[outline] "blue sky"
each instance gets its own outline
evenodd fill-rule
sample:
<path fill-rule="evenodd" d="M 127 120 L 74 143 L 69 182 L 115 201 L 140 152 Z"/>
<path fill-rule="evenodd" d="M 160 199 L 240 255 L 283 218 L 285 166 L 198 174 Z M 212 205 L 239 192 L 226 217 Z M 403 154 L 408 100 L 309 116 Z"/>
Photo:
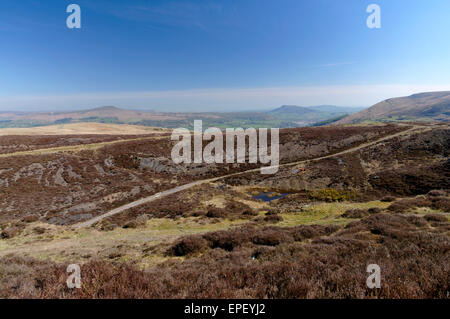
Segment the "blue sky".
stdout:
<path fill-rule="evenodd" d="M 386 98 L 422 91 L 450 90 L 450 1 L 394 0 L 219 0 L 199 1 L 91 0 L 1 0 L 0 8 L 0 110 L 63 110 L 110 105 L 130 108 L 169 111 L 229 111 L 273 108 L 283 104 L 312 105 L 319 104 L 370 105 Z M 81 6 L 82 29 L 67 29 L 66 24 L 66 7 L 73 2 Z M 366 7 L 374 2 L 381 7 L 381 29 L 368 29 Z"/>

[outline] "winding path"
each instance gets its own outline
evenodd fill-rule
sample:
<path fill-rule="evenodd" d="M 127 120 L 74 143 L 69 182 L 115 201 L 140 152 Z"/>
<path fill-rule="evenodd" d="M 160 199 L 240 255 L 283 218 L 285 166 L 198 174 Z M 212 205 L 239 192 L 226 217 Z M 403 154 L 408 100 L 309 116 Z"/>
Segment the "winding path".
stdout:
<path fill-rule="evenodd" d="M 199 185 L 231 177 L 259 171 L 260 168 L 253 169 L 244 171 L 213 178 L 196 181 L 167 190 L 155 194 L 129 203 L 114 209 L 106 213 L 93 218 L 84 222 L 73 225 L 73 227 L 78 228 L 88 227 L 106 218 L 120 213 L 127 210 L 159 199 Z M 414 126 L 406 130 L 389 135 L 371 142 L 364 143 L 337 153 L 332 154 L 311 159 L 282 164 L 278 167 L 287 167 L 310 162 L 317 161 L 338 156 L 356 151 L 376 144 L 403 135 L 407 135 L 420 130 L 424 131 L 428 128 L 421 126 Z"/>

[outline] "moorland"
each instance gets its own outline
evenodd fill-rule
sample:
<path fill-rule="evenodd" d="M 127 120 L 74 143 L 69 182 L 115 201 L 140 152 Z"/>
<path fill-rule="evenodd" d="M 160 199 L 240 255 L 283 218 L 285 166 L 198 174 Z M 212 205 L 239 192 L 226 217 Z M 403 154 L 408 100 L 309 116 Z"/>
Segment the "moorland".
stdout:
<path fill-rule="evenodd" d="M 4 131 L 0 136 L 0 297 L 7 298 L 449 298 L 450 196 L 449 126 L 445 123 L 414 123 L 408 122 L 293 128 L 280 129 L 280 168 L 275 175 L 260 175 L 257 164 L 191 164 L 175 165 L 170 159 L 170 130 L 136 126 L 127 134 L 117 125 L 99 126 L 93 123 L 61 125 L 50 128 L 30 128 L 25 131 Z M 68 263 L 81 265 L 82 285 L 81 289 L 69 289 L 66 284 Z M 382 285 L 380 289 L 368 289 L 366 267 L 374 262 L 381 267 Z"/>

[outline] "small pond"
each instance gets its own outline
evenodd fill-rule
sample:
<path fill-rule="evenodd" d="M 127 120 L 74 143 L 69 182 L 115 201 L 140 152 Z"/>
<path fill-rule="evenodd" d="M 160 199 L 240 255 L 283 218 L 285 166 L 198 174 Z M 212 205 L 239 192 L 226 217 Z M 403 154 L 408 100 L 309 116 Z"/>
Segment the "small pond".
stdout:
<path fill-rule="evenodd" d="M 263 200 L 265 202 L 269 202 L 284 197 L 289 194 L 285 193 L 282 193 L 282 194 L 275 192 L 259 192 L 259 193 L 255 195 L 251 194 L 253 198 L 258 200 L 259 199 Z"/>

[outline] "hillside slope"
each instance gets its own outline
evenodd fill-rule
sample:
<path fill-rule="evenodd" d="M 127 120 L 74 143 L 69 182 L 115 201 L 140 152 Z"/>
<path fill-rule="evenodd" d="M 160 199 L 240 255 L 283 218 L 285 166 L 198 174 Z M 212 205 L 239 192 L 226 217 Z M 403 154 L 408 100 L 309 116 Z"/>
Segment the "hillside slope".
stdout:
<path fill-rule="evenodd" d="M 335 124 L 349 124 L 367 121 L 400 121 L 404 120 L 435 121 L 449 121 L 450 117 L 450 91 L 434 92 L 415 94 L 407 97 L 393 98 L 383 101 L 367 109 L 344 118 Z"/>
<path fill-rule="evenodd" d="M 344 107 L 329 105 L 309 106 L 307 107 L 291 105 L 284 105 L 268 112 L 271 115 L 286 122 L 292 122 L 293 124 L 284 127 L 309 126 L 317 126 L 324 125 L 323 123 L 333 122 L 349 114 L 355 113 L 361 110 L 361 108 Z"/>

